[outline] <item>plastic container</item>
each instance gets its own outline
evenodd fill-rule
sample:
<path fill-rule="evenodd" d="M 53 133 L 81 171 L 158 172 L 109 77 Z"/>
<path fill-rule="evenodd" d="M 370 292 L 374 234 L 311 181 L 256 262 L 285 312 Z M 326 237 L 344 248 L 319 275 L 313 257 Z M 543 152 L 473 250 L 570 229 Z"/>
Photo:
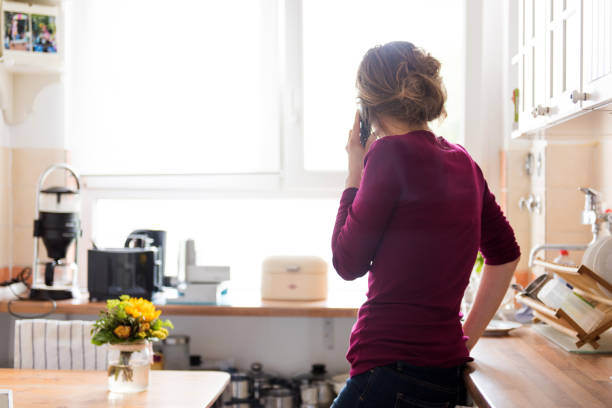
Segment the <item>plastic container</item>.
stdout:
<path fill-rule="evenodd" d="M 546 283 L 538 293 L 537 296 L 544 304 L 554 309 L 561 309 L 568 314 L 570 318 L 576 322 L 579 326 L 587 332 L 589 332 L 596 328 L 603 318 L 604 313 L 596 309 L 589 303 L 581 297 L 573 292 L 564 282 L 559 279 L 552 279 Z"/>

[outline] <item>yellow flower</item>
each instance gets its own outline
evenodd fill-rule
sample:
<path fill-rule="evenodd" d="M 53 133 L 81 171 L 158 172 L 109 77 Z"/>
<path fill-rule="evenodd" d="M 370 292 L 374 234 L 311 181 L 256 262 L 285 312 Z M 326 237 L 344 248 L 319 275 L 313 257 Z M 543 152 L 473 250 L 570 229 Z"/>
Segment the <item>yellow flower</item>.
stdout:
<path fill-rule="evenodd" d="M 164 329 L 159 329 L 161 330 L 156 330 L 151 332 L 151 335 L 160 339 L 161 340 L 165 339 L 167 337 L 168 333 L 167 331 L 161 331 Z"/>
<path fill-rule="evenodd" d="M 125 307 L 125 311 L 134 318 L 139 319 L 145 322 L 151 322 L 157 318 L 158 318 L 161 313 L 161 311 L 155 309 L 155 306 L 149 301 L 145 299 L 141 298 L 131 298 L 127 301 L 128 305 Z"/>
<path fill-rule="evenodd" d="M 139 327 L 139 332 L 145 332 L 150 329 L 150 324 L 148 323 L 142 323 Z"/>
<path fill-rule="evenodd" d="M 131 328 L 130 326 L 126 326 L 120 325 L 115 328 L 113 332 L 120 338 L 124 339 L 129 337 L 130 336 Z"/>
<path fill-rule="evenodd" d="M 133 317 L 136 318 L 138 318 L 142 316 L 142 313 L 134 306 L 130 304 L 125 307 L 126 314 L 127 313 Z"/>
<path fill-rule="evenodd" d="M 153 309 L 152 311 L 148 311 L 144 313 L 143 314 L 143 320 L 146 322 L 151 322 L 159 317 L 161 313 L 161 310 L 157 310 L 157 311 Z"/>

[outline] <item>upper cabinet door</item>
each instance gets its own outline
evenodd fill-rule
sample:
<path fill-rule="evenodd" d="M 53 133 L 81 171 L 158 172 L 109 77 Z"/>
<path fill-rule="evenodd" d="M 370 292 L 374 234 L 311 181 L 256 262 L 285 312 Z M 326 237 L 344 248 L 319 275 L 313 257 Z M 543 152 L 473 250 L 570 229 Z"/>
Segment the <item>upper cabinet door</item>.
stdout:
<path fill-rule="evenodd" d="M 546 0 L 546 7 L 546 89 L 547 105 L 549 109 L 549 121 L 553 122 L 577 112 L 581 110 L 581 91 L 582 87 L 581 66 L 582 5 L 580 0 Z"/>
<path fill-rule="evenodd" d="M 583 108 L 589 108 L 612 101 L 612 0 L 584 0 L 583 11 L 583 80 L 582 85 L 583 93 L 586 93 L 586 100 L 582 102 Z"/>
<path fill-rule="evenodd" d="M 546 91 L 546 63 L 545 18 L 545 2 L 538 0 L 518 0 L 519 13 L 519 49 L 518 53 L 519 83 L 519 131 L 526 132 L 538 128 L 546 124 L 549 111 L 547 104 Z"/>

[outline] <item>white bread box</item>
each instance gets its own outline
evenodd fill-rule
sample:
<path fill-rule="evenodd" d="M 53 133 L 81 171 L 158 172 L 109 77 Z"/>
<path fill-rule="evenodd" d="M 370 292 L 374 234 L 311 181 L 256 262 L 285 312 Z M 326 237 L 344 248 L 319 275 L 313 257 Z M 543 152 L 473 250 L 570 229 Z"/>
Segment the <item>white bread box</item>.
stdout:
<path fill-rule="evenodd" d="M 264 259 L 262 266 L 262 298 L 269 300 L 323 300 L 327 298 L 327 274 L 328 266 L 326 262 L 321 258 L 313 256 L 272 256 Z"/>

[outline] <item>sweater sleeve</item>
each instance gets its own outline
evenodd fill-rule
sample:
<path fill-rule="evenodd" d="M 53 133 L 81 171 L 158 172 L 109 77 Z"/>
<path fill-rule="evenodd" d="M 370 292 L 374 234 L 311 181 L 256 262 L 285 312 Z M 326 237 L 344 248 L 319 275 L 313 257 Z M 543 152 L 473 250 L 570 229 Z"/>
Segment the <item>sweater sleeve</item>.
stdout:
<path fill-rule="evenodd" d="M 400 191 L 400 178 L 397 173 L 401 167 L 396 165 L 397 159 L 397 154 L 393 149 L 393 144 L 381 138 L 372 145 L 364 160 L 364 169 L 359 189 L 351 188 L 346 189 L 342 195 L 332 238 L 333 265 L 340 276 L 346 280 L 352 280 L 362 276 L 368 271 L 384 232 L 398 200 Z"/>
<path fill-rule="evenodd" d="M 516 241 L 513 230 L 500 207 L 497 203 L 494 196 L 490 191 L 485 180 L 482 215 L 480 250 L 483 255 L 486 264 L 493 265 L 499 265 L 516 260 L 520 255 L 520 249 Z"/>

